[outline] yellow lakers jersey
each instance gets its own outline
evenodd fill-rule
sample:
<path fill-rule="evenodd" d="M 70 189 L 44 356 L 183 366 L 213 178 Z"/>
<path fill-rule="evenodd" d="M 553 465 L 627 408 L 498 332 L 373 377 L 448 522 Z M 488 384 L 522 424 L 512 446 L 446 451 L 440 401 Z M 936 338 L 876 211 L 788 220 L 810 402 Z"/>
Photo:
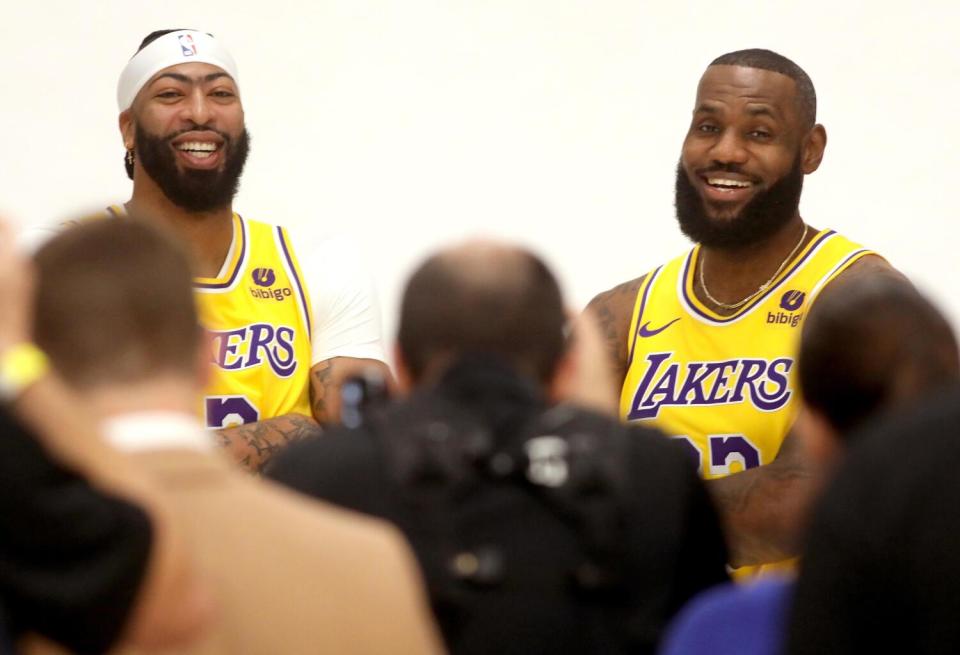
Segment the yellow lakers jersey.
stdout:
<path fill-rule="evenodd" d="M 235 213 L 233 217 L 233 242 L 225 264 L 217 278 L 194 278 L 194 289 L 200 321 L 212 338 L 212 371 L 203 402 L 203 416 L 207 427 L 216 428 L 254 422 L 290 413 L 311 414 L 309 395 L 309 372 L 311 361 L 311 318 L 310 301 L 296 257 L 287 233 L 283 228 L 245 219 Z M 124 215 L 123 207 L 111 207 L 108 211 L 116 216 Z"/>
<path fill-rule="evenodd" d="M 715 478 L 772 462 L 796 417 L 798 402 L 795 359 L 801 327 L 807 310 L 823 286 L 859 258 L 872 253 L 829 229 L 817 234 L 766 291 L 732 315 L 720 316 L 694 296 L 694 274 L 700 253 L 700 246 L 648 274 L 638 290 L 631 322 L 627 374 L 621 391 L 620 412 L 624 420 L 645 422 L 683 441 L 697 460 L 702 477 Z"/>

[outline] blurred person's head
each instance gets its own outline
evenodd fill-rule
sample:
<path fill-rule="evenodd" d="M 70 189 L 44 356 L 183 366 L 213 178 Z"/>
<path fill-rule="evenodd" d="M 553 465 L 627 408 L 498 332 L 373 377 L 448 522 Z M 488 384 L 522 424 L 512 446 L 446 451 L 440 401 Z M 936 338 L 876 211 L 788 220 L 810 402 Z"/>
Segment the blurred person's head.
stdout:
<path fill-rule="evenodd" d="M 544 262 L 531 253 L 520 248 L 488 241 L 471 241 L 439 252 L 425 261 L 410 277 L 403 296 L 398 333 L 398 377 L 403 387 L 415 386 L 433 381 L 450 366 L 465 357 L 481 357 L 500 362 L 549 389 L 562 374 L 567 345 L 567 317 L 558 283 Z"/>
<path fill-rule="evenodd" d="M 82 392 L 121 388 L 133 389 L 156 380 L 171 380 L 183 387 L 184 395 L 196 393 L 203 381 L 207 360 L 192 291 L 192 278 L 187 256 L 177 243 L 156 228 L 134 217 L 84 221 L 49 240 L 34 256 L 37 273 L 35 339 L 70 386 Z"/>
<path fill-rule="evenodd" d="M 951 327 L 939 311 L 905 279 L 890 274 L 835 281 L 813 305 L 803 329 L 798 366 L 800 387 L 805 401 L 804 436 L 810 453 L 823 463 L 829 462 L 846 444 L 847 438 L 867 423 L 888 412 L 916 402 L 960 378 L 960 356 L 956 339 Z"/>

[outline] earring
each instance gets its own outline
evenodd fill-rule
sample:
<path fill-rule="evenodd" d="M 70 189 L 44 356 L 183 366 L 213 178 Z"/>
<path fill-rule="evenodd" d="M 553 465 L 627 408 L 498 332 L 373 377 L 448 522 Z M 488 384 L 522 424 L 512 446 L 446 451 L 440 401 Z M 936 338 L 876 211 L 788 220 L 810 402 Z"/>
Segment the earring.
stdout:
<path fill-rule="evenodd" d="M 127 149 L 125 157 L 125 162 L 127 165 L 132 167 L 134 164 L 134 153 L 133 149 Z"/>

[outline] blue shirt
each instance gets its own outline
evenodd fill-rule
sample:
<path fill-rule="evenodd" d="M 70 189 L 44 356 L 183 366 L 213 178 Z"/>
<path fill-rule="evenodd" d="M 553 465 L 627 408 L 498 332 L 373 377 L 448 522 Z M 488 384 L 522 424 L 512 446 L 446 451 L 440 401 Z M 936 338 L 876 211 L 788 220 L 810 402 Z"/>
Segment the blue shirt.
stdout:
<path fill-rule="evenodd" d="M 784 578 L 767 578 L 747 584 L 729 583 L 715 587 L 694 598 L 679 614 L 668 629 L 661 645 L 660 655 L 776 655 L 783 651 L 786 621 L 794 586 L 793 580 Z"/>

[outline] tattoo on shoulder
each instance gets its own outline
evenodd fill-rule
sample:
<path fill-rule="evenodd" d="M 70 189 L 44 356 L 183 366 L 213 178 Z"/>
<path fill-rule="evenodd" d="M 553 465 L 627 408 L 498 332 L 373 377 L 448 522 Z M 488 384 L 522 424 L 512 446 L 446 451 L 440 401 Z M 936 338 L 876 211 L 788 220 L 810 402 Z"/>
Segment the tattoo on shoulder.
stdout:
<path fill-rule="evenodd" d="M 637 292 L 645 277 L 641 277 L 621 284 L 597 295 L 586 307 L 594 315 L 607 344 L 608 349 L 615 362 L 622 366 L 626 357 L 627 343 L 627 334 Z"/>

